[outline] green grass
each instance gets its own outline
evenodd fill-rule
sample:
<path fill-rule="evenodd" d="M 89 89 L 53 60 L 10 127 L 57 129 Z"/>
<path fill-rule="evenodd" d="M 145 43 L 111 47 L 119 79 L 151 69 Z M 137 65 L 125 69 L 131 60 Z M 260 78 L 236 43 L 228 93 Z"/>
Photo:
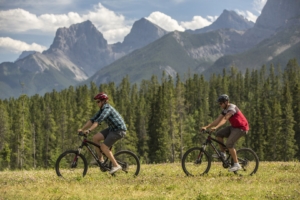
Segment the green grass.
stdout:
<path fill-rule="evenodd" d="M 253 176 L 246 176 L 242 177 L 229 172 L 225 169 L 218 165 L 213 165 L 208 175 L 200 177 L 188 177 L 183 173 L 180 163 L 170 164 L 142 165 L 140 174 L 137 178 L 129 177 L 113 177 L 106 172 L 104 173 L 96 168 L 89 168 L 87 175 L 85 177 L 74 180 L 65 180 L 57 177 L 54 170 L 11 171 L 6 171 L 0 172 L 0 200 L 9 199 L 70 199 L 148 199 L 213 199 L 281 199 L 299 199 L 300 195 L 300 162 L 261 162 L 257 173 Z"/>

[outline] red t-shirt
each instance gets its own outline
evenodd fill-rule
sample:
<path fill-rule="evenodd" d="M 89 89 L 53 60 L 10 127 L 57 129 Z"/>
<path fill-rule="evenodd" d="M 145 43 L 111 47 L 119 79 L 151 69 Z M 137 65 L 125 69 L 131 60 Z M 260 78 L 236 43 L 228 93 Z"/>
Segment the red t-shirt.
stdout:
<path fill-rule="evenodd" d="M 232 127 L 237 128 L 239 128 L 245 131 L 247 131 L 249 130 L 249 126 L 248 122 L 246 118 L 243 114 L 235 104 L 230 104 L 227 108 L 222 111 L 222 115 L 226 116 L 225 115 L 230 112 L 233 114 L 229 119 L 229 121 Z"/>

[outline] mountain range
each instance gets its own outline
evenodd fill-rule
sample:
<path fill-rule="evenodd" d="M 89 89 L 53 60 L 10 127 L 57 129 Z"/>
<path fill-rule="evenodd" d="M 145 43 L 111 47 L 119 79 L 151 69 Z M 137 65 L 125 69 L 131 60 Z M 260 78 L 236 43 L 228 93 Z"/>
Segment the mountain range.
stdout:
<path fill-rule="evenodd" d="M 93 80 L 96 84 L 112 82 L 120 83 L 123 77 L 128 76 L 131 83 L 137 83 L 144 79 L 148 79 L 153 75 L 160 77 L 163 71 L 172 76 L 197 73 L 204 74 L 207 78 L 213 73 L 222 73 L 223 68 L 234 66 L 244 72 L 246 68 L 253 69 L 259 68 L 264 64 L 272 63 L 284 66 L 290 58 L 300 58 L 300 16 L 298 12 L 300 8 L 300 0 L 280 0 L 274 1 L 268 0 L 255 24 L 249 21 L 235 12 L 224 10 L 217 20 L 209 26 L 196 30 L 188 30 L 184 32 L 169 32 L 143 18 L 134 23 L 131 30 L 122 43 L 108 44 L 102 35 L 90 21 L 72 25 L 68 28 L 58 28 L 54 40 L 49 49 L 41 53 L 35 52 L 25 52 L 14 62 L 5 62 L 0 64 L 0 98 L 18 97 L 22 92 L 28 95 L 41 94 L 54 90 L 59 90 L 80 84 L 88 84 Z"/>

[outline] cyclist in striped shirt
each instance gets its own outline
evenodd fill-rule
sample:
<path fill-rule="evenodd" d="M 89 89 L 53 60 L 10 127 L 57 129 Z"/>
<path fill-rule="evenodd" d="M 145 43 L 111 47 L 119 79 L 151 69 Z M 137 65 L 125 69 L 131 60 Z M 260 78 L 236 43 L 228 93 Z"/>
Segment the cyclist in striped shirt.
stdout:
<path fill-rule="evenodd" d="M 104 121 L 108 124 L 108 128 L 105 129 L 97 133 L 93 136 L 93 142 L 98 144 L 103 140 L 105 141 L 100 144 L 101 149 L 106 156 L 111 160 L 113 166 L 110 172 L 111 175 L 122 168 L 118 165 L 112 153 L 109 148 L 116 142 L 125 136 L 127 128 L 123 119 L 119 113 L 109 104 L 107 103 L 108 99 L 108 95 L 102 92 L 93 97 L 100 109 L 82 128 L 78 130 L 79 132 L 83 131 L 86 134 L 90 133 L 93 130 L 100 124 Z M 95 149 L 97 153 L 100 161 L 103 161 L 103 157 L 98 148 Z M 93 164 L 98 164 L 95 160 L 90 163 Z"/>

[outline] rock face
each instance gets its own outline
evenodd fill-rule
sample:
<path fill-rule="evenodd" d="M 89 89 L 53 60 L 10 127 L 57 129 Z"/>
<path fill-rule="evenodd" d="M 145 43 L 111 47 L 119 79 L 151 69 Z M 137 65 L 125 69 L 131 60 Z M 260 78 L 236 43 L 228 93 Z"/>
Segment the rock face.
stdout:
<path fill-rule="evenodd" d="M 182 75 L 188 71 L 192 73 L 201 73 L 208 77 L 213 73 L 222 73 L 223 68 L 228 68 L 233 65 L 243 71 L 247 68 L 251 69 L 258 68 L 273 61 L 280 62 L 283 67 L 288 60 L 294 57 L 299 58 L 300 54 L 299 44 L 300 38 L 299 29 L 300 17 L 297 11 L 300 10 L 300 0 L 269 0 L 254 26 L 242 17 L 233 12 L 224 10 L 221 16 L 210 26 L 194 31 L 188 31 L 181 33 L 176 31 L 120 59 L 99 71 L 85 82 L 93 81 L 99 84 L 107 82 L 120 80 L 124 74 L 128 74 L 131 82 L 138 82 L 143 79 L 147 79 L 146 73 L 155 74 L 158 78 L 162 73 L 162 69 L 172 76 L 177 73 Z M 294 53 L 298 49 L 298 54 Z"/>
<path fill-rule="evenodd" d="M 76 71 L 85 74 L 86 78 L 93 75 L 97 71 L 123 56 L 138 48 L 140 48 L 152 42 L 168 33 L 168 32 L 164 30 L 147 20 L 143 18 L 136 22 L 135 22 L 130 33 L 125 37 L 124 42 L 111 45 L 109 45 L 103 36 L 89 20 L 82 23 L 72 25 L 68 28 L 59 28 L 56 33 L 53 43 L 48 50 L 42 53 L 42 60 L 47 60 L 47 66 L 52 66 L 58 70 L 62 67 L 65 67 L 74 72 Z M 18 64 L 19 67 L 33 71 L 42 71 L 45 69 L 44 62 L 38 62 L 34 63 L 30 62 L 30 65 L 26 65 L 27 61 L 26 60 Z M 36 55 L 36 57 L 41 57 L 41 55 Z M 32 57 L 28 59 L 32 61 Z"/>
<path fill-rule="evenodd" d="M 16 61 L 17 61 L 26 57 L 32 54 L 36 53 L 36 51 L 23 51 L 19 57 Z"/>
<path fill-rule="evenodd" d="M 156 25 L 144 18 L 142 18 L 134 23 L 132 28 L 130 32 L 124 39 L 123 43 L 119 43 L 115 45 L 114 46 L 114 51 L 118 52 L 122 51 L 128 53 L 136 49 L 138 49 L 151 43 L 160 38 L 168 33 L 169 32 L 165 30 Z"/>
<path fill-rule="evenodd" d="M 104 38 L 102 34 L 95 27 L 90 21 L 85 21 L 85 22 L 78 24 L 73 25 L 68 28 L 60 28 L 57 30 L 55 38 L 53 43 L 48 50 L 43 53 L 44 55 L 48 56 L 54 55 L 58 56 L 63 54 L 66 58 L 70 60 L 74 65 L 81 69 L 89 76 L 93 74 L 102 67 L 105 66 L 113 61 L 113 56 L 110 55 L 110 53 L 107 42 Z"/>
<path fill-rule="evenodd" d="M 237 14 L 235 11 L 232 11 L 224 10 L 222 14 L 219 16 L 217 20 L 210 25 L 206 27 L 192 31 L 190 30 L 186 31 L 188 32 L 196 34 L 206 32 L 212 31 L 225 28 L 228 29 L 232 29 L 240 31 L 243 31 L 253 27 L 254 25 L 254 23 L 248 20 L 242 16 Z"/>
<path fill-rule="evenodd" d="M 255 68 L 257 69 L 264 65 L 272 64 L 276 65 L 285 66 L 289 59 L 295 58 L 300 60 L 300 12 L 299 14 L 300 6 L 300 0 L 268 0 L 261 14 L 258 18 L 254 27 L 246 31 L 243 35 L 238 44 L 248 48 L 243 53 L 231 56 L 224 56 L 219 59 L 203 73 L 207 76 L 213 73 L 217 73 L 221 71 L 220 69 L 228 68 L 231 66 L 235 66 L 244 72 L 246 68 L 251 69 Z"/>
<path fill-rule="evenodd" d="M 274 31 L 285 24 L 290 20 L 295 17 L 299 16 L 300 14 L 299 9 L 300 11 L 300 1 L 298 0 L 268 0 L 265 6 L 262 11 L 261 15 L 258 18 L 254 27 L 255 28 L 267 29 L 268 30 Z"/>
<path fill-rule="evenodd" d="M 12 63 L 0 63 L 0 77 L 2 77 L 0 84 L 0 98 L 10 97 L 12 93 L 17 97 L 20 93 L 19 89 L 15 89 L 20 85 L 15 83 L 16 76 L 29 87 L 24 92 L 30 96 L 37 93 L 42 94 L 53 89 L 60 90 L 71 85 L 75 85 L 91 76 L 97 71 L 125 55 L 154 41 L 168 33 L 168 32 L 143 18 L 134 24 L 131 31 L 125 39 L 123 43 L 112 44 L 108 44 L 102 35 L 90 21 L 87 21 L 73 25 L 68 28 L 59 28 L 56 33 L 53 43 L 50 48 L 42 53 L 34 52 L 23 52 L 19 59 Z M 52 85 L 56 87 L 51 88 Z M 12 91 L 8 93 L 5 91 Z M 18 90 L 18 92 L 12 92 Z"/>
<path fill-rule="evenodd" d="M 262 11 L 261 15 L 258 18 L 253 28 L 249 29 L 244 35 L 244 44 L 251 47 L 257 44 L 263 40 L 269 37 L 277 31 L 282 27 L 287 28 L 296 25 L 300 26 L 299 20 L 294 19 L 299 17 L 300 4 L 300 0 L 268 0 Z"/>

